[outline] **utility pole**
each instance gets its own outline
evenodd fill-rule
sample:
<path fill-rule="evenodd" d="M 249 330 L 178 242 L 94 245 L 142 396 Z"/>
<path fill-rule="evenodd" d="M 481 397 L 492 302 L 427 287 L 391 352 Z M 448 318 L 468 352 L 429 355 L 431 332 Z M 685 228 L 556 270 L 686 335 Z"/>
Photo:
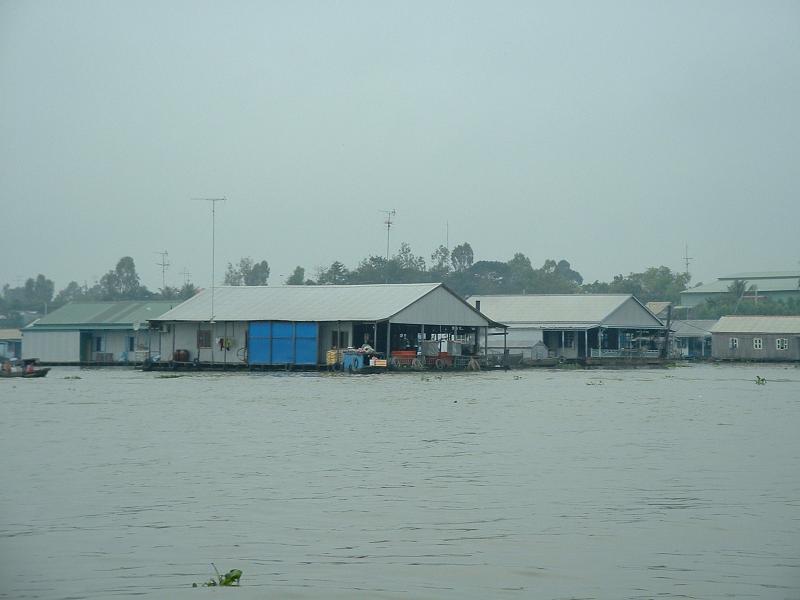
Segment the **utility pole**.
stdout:
<path fill-rule="evenodd" d="M 161 252 L 156 251 L 155 253 L 161 255 L 161 262 L 155 264 L 161 267 L 162 273 L 162 292 L 166 289 L 165 274 L 167 269 L 170 265 L 170 262 L 168 260 L 168 252 L 169 251 L 165 250 Z"/>
<path fill-rule="evenodd" d="M 446 221 L 446 247 L 449 253 L 449 221 Z"/>
<path fill-rule="evenodd" d="M 211 306 L 210 323 L 213 323 L 215 315 L 214 308 L 215 282 L 215 212 L 216 204 L 220 202 L 226 202 L 226 197 L 220 198 L 195 198 L 196 201 L 210 202 L 212 210 L 212 271 L 211 294 Z"/>
<path fill-rule="evenodd" d="M 387 264 L 389 260 L 390 242 L 390 230 L 393 223 L 393 218 L 396 214 L 396 210 L 392 209 L 390 210 L 386 210 L 380 211 L 386 215 L 384 223 L 387 229 L 386 257 Z"/>
<path fill-rule="evenodd" d="M 183 270 L 181 273 L 184 277 L 184 285 L 186 285 L 190 282 L 191 274 L 185 266 Z"/>

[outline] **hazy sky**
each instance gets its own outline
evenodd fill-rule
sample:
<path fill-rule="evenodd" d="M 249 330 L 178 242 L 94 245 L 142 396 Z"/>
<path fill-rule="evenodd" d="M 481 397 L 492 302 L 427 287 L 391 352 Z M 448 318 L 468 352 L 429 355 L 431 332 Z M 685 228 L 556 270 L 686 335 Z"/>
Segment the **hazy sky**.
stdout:
<path fill-rule="evenodd" d="M 391 248 L 405 240 L 426 259 L 450 229 L 450 245 L 469 240 L 478 259 L 506 259 L 521 250 L 538 266 L 547 258 L 565 258 L 590 281 L 659 265 L 680 269 L 687 241 L 696 282 L 739 270 L 799 269 L 800 150 L 800 2 L 294 2 L 80 2 L 0 2 L 0 216 L 3 252 L 0 282 L 15 285 L 41 271 L 63 288 L 70 279 L 92 283 L 124 255 L 133 255 L 144 284 L 156 290 L 161 284 L 158 250 L 169 251 L 168 284 L 182 284 L 184 267 L 199 287 L 210 283 L 210 207 L 190 200 L 200 196 L 227 196 L 217 212 L 217 275 L 243 255 L 271 262 L 271 284 L 280 284 L 297 264 L 313 270 L 337 259 L 352 267 L 361 256 L 386 252 L 382 209 L 397 209 Z"/>

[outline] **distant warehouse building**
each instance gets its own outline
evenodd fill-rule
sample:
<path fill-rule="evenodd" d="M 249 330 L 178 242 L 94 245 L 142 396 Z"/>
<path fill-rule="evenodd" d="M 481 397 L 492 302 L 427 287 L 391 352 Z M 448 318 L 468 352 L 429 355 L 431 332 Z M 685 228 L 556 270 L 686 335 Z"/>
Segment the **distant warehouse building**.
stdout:
<path fill-rule="evenodd" d="M 680 293 L 681 308 L 690 308 L 704 303 L 708 300 L 720 300 L 728 295 L 730 286 L 737 280 L 745 282 L 746 293 L 742 299 L 756 303 L 760 300 L 769 299 L 775 301 L 800 300 L 800 271 L 775 271 L 771 272 L 744 272 L 720 277 L 716 281 L 685 290 Z"/>
<path fill-rule="evenodd" d="M 712 358 L 722 360 L 765 361 L 800 361 L 800 316 L 724 316 L 711 328 L 712 340 Z"/>
<path fill-rule="evenodd" d="M 391 359 L 399 352 L 404 359 L 420 350 L 424 340 L 440 341 L 454 353 L 470 356 L 478 353 L 489 327 L 500 327 L 440 283 L 416 284 L 288 286 L 230 286 L 215 288 L 212 303 L 212 290 L 206 289 L 177 307 L 150 321 L 151 327 L 158 332 L 157 350 L 163 361 L 256 366 L 316 366 L 325 364 L 328 350 L 368 345 Z"/>
<path fill-rule="evenodd" d="M 59 364 L 107 364 L 143 361 L 149 355 L 151 344 L 148 320 L 159 316 L 176 305 L 176 301 L 120 301 L 116 302 L 76 302 L 67 304 L 22 329 L 22 358 L 38 358 L 42 363 Z"/>

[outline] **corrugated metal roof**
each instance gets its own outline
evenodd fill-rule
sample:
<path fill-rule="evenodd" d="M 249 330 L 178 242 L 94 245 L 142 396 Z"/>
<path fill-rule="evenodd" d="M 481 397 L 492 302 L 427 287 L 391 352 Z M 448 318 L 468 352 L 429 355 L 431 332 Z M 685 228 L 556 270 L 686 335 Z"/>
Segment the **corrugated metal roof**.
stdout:
<path fill-rule="evenodd" d="M 800 316 L 724 316 L 711 328 L 712 333 L 753 333 L 776 334 L 800 334 Z"/>
<path fill-rule="evenodd" d="M 130 328 L 135 323 L 142 323 L 158 317 L 176 305 L 179 301 L 120 301 L 118 302 L 78 302 L 70 303 L 54 311 L 28 326 L 28 329 L 64 329 L 80 327 L 90 327 L 94 329 L 113 329 Z"/>
<path fill-rule="evenodd" d="M 21 340 L 21 331 L 18 329 L 0 329 L 0 340 L 6 340 L 4 341 L 13 340 Z"/>
<path fill-rule="evenodd" d="M 671 323 L 671 329 L 674 333 L 674 337 L 680 338 L 699 337 L 705 337 L 710 336 L 712 327 L 718 322 L 712 318 L 711 320 L 676 320 Z"/>
<path fill-rule="evenodd" d="M 228 286 L 215 288 L 214 301 L 214 320 L 219 321 L 259 321 L 263 320 L 331 322 L 338 321 L 365 321 L 370 322 L 387 320 L 439 287 L 448 291 L 458 303 L 464 302 L 440 283 L 418 284 L 283 286 Z M 211 317 L 211 289 L 206 289 L 160 317 L 157 321 L 208 321 Z"/>
<path fill-rule="evenodd" d="M 509 325 L 514 324 L 540 325 L 553 324 L 578 324 L 582 326 L 595 327 L 599 325 L 616 310 L 633 297 L 628 294 L 571 294 L 567 295 L 473 295 L 466 300 L 474 307 L 476 301 L 480 301 L 480 311 L 493 319 Z"/>
<path fill-rule="evenodd" d="M 746 287 L 755 286 L 758 292 L 796 291 L 800 290 L 800 278 L 749 279 L 742 277 L 738 278 L 746 282 Z M 723 293 L 727 292 L 733 280 L 718 279 L 719 280 L 682 291 L 681 294 Z"/>
<path fill-rule="evenodd" d="M 668 301 L 654 301 L 646 303 L 645 307 L 657 316 L 668 309 L 668 308 L 672 303 Z"/>
<path fill-rule="evenodd" d="M 750 279 L 767 279 L 790 278 L 800 278 L 800 271 L 792 270 L 786 271 L 775 271 L 753 272 L 745 272 L 728 275 L 717 278 L 723 280 Z"/>

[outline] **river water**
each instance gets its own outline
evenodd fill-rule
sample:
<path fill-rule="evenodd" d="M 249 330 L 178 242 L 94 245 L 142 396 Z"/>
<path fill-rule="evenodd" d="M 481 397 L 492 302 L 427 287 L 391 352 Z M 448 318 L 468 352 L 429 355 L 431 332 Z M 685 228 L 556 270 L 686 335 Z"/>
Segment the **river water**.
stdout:
<path fill-rule="evenodd" d="M 117 369 L 96 370 L 56 368 L 44 379 L 0 382 L 0 598 L 218 598 L 227 593 L 241 598 L 703 598 L 800 598 L 800 369 L 789 366 L 697 366 L 660 370 L 612 371 L 520 371 L 446 375 L 190 374 L 179 377 Z M 239 567 L 244 573 L 240 590 L 191 588 L 212 574 L 211 561 L 222 571 Z M 755 385 L 755 375 L 765 376 L 767 385 Z"/>

